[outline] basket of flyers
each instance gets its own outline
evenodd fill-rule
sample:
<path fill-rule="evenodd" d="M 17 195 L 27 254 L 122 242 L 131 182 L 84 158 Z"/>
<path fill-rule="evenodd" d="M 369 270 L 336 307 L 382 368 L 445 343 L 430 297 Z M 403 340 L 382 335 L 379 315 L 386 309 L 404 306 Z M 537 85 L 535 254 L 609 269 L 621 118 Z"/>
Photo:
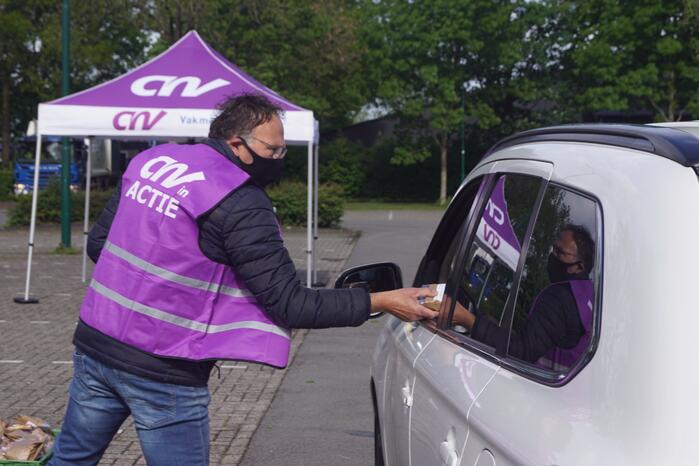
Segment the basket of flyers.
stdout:
<path fill-rule="evenodd" d="M 51 456 L 55 436 L 59 431 L 52 430 L 47 422 L 39 418 L 21 415 L 10 421 L 6 422 L 0 419 L 0 466 L 17 466 L 44 465 Z"/>

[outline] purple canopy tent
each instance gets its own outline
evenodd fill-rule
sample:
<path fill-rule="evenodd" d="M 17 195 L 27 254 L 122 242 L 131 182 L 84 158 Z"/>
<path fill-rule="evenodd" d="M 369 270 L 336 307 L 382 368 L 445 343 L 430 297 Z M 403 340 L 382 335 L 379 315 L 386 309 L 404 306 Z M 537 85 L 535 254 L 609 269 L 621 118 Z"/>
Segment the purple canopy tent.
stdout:
<path fill-rule="evenodd" d="M 312 112 L 296 105 L 258 82 L 224 58 L 203 41 L 196 31 L 190 31 L 167 50 L 153 59 L 117 78 L 89 89 L 49 102 L 39 104 L 38 112 L 34 186 L 38 186 L 38 180 L 42 135 L 63 136 L 104 136 L 119 139 L 175 139 L 207 136 L 210 123 L 216 113 L 216 105 L 228 96 L 246 93 L 260 93 L 284 109 L 283 122 L 286 144 L 308 146 L 307 245 L 307 287 L 316 280 L 314 244 L 317 237 L 318 187 L 318 125 Z M 27 272 L 24 299 L 28 300 L 36 216 L 37 189 L 33 193 L 29 241 Z M 85 215 L 84 225 L 87 232 L 90 195 L 90 155 L 87 160 Z M 83 252 L 83 282 L 85 278 L 85 237 Z"/>

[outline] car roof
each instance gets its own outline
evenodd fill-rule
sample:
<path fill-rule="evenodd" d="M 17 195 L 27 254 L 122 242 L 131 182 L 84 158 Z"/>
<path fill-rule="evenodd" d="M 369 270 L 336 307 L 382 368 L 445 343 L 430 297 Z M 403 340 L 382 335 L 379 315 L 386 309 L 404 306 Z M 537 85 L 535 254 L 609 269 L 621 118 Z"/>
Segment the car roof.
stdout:
<path fill-rule="evenodd" d="M 693 121 L 669 122 L 655 123 L 651 123 L 648 125 L 655 126 L 668 127 L 682 130 L 688 132 L 696 137 L 700 137 L 699 120 Z"/>
<path fill-rule="evenodd" d="M 541 128 L 525 131 L 506 138 L 498 142 L 486 153 L 485 157 L 499 150 L 516 145 L 535 142 L 582 142 L 616 146 L 638 150 L 669 159 L 688 167 L 698 167 L 698 138 L 682 130 L 667 127 L 624 124 L 573 124 Z"/>

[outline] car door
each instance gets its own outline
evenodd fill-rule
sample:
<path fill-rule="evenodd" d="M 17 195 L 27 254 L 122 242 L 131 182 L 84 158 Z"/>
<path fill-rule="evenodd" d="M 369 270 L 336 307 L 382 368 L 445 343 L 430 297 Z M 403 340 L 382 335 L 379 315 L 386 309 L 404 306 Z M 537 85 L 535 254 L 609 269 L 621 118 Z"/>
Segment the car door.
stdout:
<path fill-rule="evenodd" d="M 452 323 L 451 314 L 456 303 L 471 304 L 473 311 L 487 314 L 497 322 L 502 321 L 510 294 L 527 225 L 536 201 L 541 179 L 535 176 L 498 173 L 499 162 L 489 167 L 492 173 L 482 184 L 483 198 L 474 217 L 464 232 L 465 238 L 462 245 L 457 265 L 448 281 L 446 295 L 441 311 L 441 322 L 438 335 L 427 349 L 422 352 L 415 364 L 414 406 L 411 415 L 410 439 L 411 447 L 411 464 L 442 464 L 454 466 L 461 464 L 474 464 L 474 460 L 463 460 L 464 445 L 469 435 L 469 411 L 480 394 L 499 370 L 500 363 L 496 350 L 506 342 L 485 344 L 471 338 L 467 329 L 461 325 Z"/>
<path fill-rule="evenodd" d="M 429 345 L 435 334 L 424 326 L 409 322 L 404 322 L 392 317 L 390 322 L 391 332 L 386 346 L 385 367 L 385 380 L 383 393 L 377 395 L 382 397 L 383 401 L 380 416 L 381 421 L 383 449 L 386 457 L 386 465 L 404 465 L 409 464 L 409 438 L 408 431 L 412 399 L 412 389 L 414 377 L 413 364 L 422 351 Z"/>
<path fill-rule="evenodd" d="M 382 439 L 387 465 L 406 465 L 410 463 L 409 427 L 413 400 L 413 387 L 415 379 L 414 362 L 431 343 L 435 336 L 437 321 L 429 321 L 408 323 L 392 318 L 380 338 L 378 349 L 383 355 L 384 384 L 377 384 L 381 391 L 377 396 L 381 397 L 380 427 L 382 431 Z M 448 276 L 456 258 L 461 241 L 461 232 L 465 227 L 467 214 L 475 203 L 481 181 L 480 177 L 466 189 L 456 196 L 443 217 L 420 264 L 414 286 L 421 280 L 417 277 L 433 275 L 429 282 L 437 282 L 439 276 Z"/>

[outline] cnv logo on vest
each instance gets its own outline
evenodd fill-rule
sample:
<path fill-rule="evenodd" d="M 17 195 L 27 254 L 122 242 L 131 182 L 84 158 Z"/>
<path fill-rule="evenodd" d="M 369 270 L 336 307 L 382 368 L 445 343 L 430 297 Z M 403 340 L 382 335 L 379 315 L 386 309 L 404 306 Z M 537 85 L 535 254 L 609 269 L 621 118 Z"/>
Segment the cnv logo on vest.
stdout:
<path fill-rule="evenodd" d="M 188 183 L 206 180 L 203 171 L 189 172 L 189 166 L 168 156 L 162 155 L 146 162 L 141 168 L 139 174 L 143 180 L 136 180 L 128 189 L 125 196 L 144 206 L 170 218 L 176 218 L 176 213 L 179 208 L 179 201 L 174 196 L 186 197 L 190 192 L 183 185 L 172 195 L 173 188 Z M 159 184 L 163 191 L 145 181 Z M 171 191 L 169 195 L 165 190 Z"/>

